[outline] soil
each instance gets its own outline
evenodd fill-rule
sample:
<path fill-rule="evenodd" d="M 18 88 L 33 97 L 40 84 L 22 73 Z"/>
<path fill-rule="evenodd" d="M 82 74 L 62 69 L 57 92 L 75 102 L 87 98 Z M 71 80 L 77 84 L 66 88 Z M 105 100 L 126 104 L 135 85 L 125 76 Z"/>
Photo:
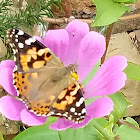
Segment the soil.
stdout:
<path fill-rule="evenodd" d="M 81 18 L 88 19 L 93 18 L 94 15 L 95 17 L 96 9 L 95 5 L 90 1 L 92 0 L 68 0 L 64 2 L 62 3 L 64 4 L 59 5 L 59 6 L 61 10 L 57 9 L 53 7 L 53 12 L 55 16 L 55 17 L 59 17 L 59 18 L 63 17 L 67 17 L 74 16 L 76 18 Z"/>

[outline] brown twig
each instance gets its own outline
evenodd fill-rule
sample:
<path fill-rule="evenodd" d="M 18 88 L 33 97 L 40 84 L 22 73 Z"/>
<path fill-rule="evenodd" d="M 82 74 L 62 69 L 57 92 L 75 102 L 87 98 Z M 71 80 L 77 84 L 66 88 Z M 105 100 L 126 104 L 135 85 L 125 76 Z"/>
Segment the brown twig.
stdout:
<path fill-rule="evenodd" d="M 43 17 L 43 19 L 46 23 L 47 22 L 55 24 L 57 23 L 58 24 L 64 23 L 68 23 L 74 20 L 75 19 L 67 18 L 60 18 L 56 19 L 52 18 Z M 132 14 L 134 15 L 130 15 L 119 18 L 119 20 L 123 21 L 127 20 L 140 18 L 140 14 Z M 90 24 L 95 20 L 89 19 L 77 19 L 84 22 L 85 22 L 89 24 Z"/>
<path fill-rule="evenodd" d="M 55 24 L 58 23 L 56 24 L 67 23 L 68 24 L 70 22 L 76 19 L 68 18 L 59 18 L 57 19 L 53 18 L 49 18 L 43 17 L 43 19 L 46 23 L 47 22 Z M 93 20 L 87 19 L 77 19 L 84 22 L 88 22 L 86 23 L 91 24 Z"/>
<path fill-rule="evenodd" d="M 108 48 L 109 43 L 112 31 L 114 24 L 113 22 L 112 24 L 110 24 L 107 30 L 106 39 L 106 49 L 104 54 L 102 58 L 101 59 L 101 63 L 102 65 L 105 60 L 106 55 Z"/>
<path fill-rule="evenodd" d="M 140 132 L 140 129 L 134 126 L 127 122 L 120 120 L 117 122 L 119 125 L 126 125 L 131 128 L 132 128 Z"/>

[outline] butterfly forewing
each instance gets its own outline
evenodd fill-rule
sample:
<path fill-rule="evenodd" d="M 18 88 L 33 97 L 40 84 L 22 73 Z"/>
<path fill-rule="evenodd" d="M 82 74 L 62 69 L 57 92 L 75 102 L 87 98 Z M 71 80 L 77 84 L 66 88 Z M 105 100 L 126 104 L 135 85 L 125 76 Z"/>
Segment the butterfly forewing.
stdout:
<path fill-rule="evenodd" d="M 58 57 L 56 57 L 54 53 L 48 48 L 34 38 L 20 30 L 16 29 L 12 29 L 7 32 L 7 39 L 13 51 L 15 56 L 14 60 L 16 64 L 13 73 L 13 84 L 17 91 L 19 98 L 24 102 L 28 109 L 34 113 L 39 116 L 51 116 L 49 115 L 55 116 L 64 117 L 77 123 L 82 121 L 85 117 L 86 112 L 84 100 L 81 88 L 79 84 L 74 77 L 71 76 L 71 72 L 68 67 L 64 66 Z"/>

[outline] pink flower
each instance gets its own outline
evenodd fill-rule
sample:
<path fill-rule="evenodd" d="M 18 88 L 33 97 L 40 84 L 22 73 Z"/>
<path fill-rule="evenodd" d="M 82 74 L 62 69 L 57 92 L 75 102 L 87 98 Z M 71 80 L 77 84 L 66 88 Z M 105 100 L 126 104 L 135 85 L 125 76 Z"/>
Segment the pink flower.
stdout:
<path fill-rule="evenodd" d="M 77 20 L 75 20 L 67 25 L 66 29 L 55 30 L 51 30 L 46 33 L 44 40 L 36 36 L 37 39 L 51 49 L 61 60 L 65 65 L 73 64 L 78 62 L 78 72 L 80 84 L 85 79 L 91 70 L 95 65 L 99 61 L 103 55 L 105 50 L 105 38 L 101 35 L 93 31 L 89 32 L 89 28 L 87 24 Z M 112 94 L 121 89 L 125 85 L 126 77 L 125 73 L 123 71 L 127 64 L 127 60 L 122 56 L 114 56 L 106 61 L 100 68 L 87 85 L 83 89 L 85 93 L 84 96 L 85 99 L 91 98 L 97 96 L 104 96 Z M 12 120 L 21 121 L 25 124 L 31 126 L 45 124 L 47 117 L 40 117 L 27 110 L 24 103 L 10 96 L 5 96 L 0 99 L 0 112 L 6 117 Z M 64 118 L 59 118 L 55 123 L 50 125 L 51 129 L 63 130 L 69 127 L 73 128 L 77 128 L 85 126 L 92 118 L 96 118 L 105 116 L 110 114 L 113 109 L 113 105 L 112 100 L 108 97 L 99 98 L 90 104 L 86 106 L 87 112 L 86 117 L 82 123 L 76 124 Z M 11 60 L 6 60 L 1 62 L 0 67 L 0 83 L 7 92 L 12 95 L 16 96 L 17 94 L 15 89 L 12 84 L 12 73 L 15 63 Z"/>

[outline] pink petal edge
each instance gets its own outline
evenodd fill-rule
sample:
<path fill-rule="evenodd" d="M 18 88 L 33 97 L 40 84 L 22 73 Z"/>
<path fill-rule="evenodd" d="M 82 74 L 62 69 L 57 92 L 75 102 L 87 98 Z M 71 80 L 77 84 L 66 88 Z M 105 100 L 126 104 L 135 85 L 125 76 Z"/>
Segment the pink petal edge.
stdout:
<path fill-rule="evenodd" d="M 68 49 L 66 53 L 65 62 L 66 65 L 73 64 L 74 64 L 78 61 L 79 55 L 78 57 L 80 46 L 80 44 L 83 38 L 89 31 L 89 27 L 87 23 L 79 21 L 80 20 L 75 20 L 71 22 L 67 25 L 67 27 L 65 28 L 69 35 L 69 45 Z"/>
<path fill-rule="evenodd" d="M 116 56 L 109 58 L 100 68 L 98 71 L 88 84 L 84 87 L 85 95 L 84 94 L 85 99 L 97 96 L 109 95 L 114 93 L 121 89 L 123 87 L 124 87 L 126 79 L 126 75 L 123 71 L 127 65 L 127 59 L 125 57 L 121 56 Z"/>
<path fill-rule="evenodd" d="M 21 120 L 20 115 L 21 111 L 26 108 L 24 104 L 22 104 L 24 103 L 10 96 L 5 96 L 1 98 L 0 101 L 0 113 L 1 113 L 7 118 L 11 120 L 18 121 L 20 121 Z"/>
<path fill-rule="evenodd" d="M 93 118 L 98 118 L 103 117 L 110 114 L 110 113 L 113 109 L 113 104 L 112 100 L 108 97 L 103 97 L 98 99 L 97 99 L 92 103 L 86 107 L 87 109 L 87 115 L 93 116 L 91 117 Z"/>
<path fill-rule="evenodd" d="M 81 46 L 79 52 L 79 59 L 78 74 L 80 79 L 79 79 L 81 83 L 84 79 L 85 79 L 94 66 L 100 59 L 103 55 L 105 50 L 105 40 L 104 36 L 96 32 L 92 31 L 93 32 L 89 32 L 83 39 L 81 43 Z"/>
<path fill-rule="evenodd" d="M 25 124 L 29 126 L 35 126 L 44 124 L 46 121 L 47 117 L 37 116 L 33 113 L 28 111 L 27 109 L 24 109 L 22 110 L 20 116 L 21 114 L 21 121 Z"/>
<path fill-rule="evenodd" d="M 59 58 L 65 65 L 66 53 L 67 52 L 69 45 L 69 36 L 66 30 L 62 29 L 58 29 L 60 30 L 49 30 L 46 34 L 44 40 L 45 45 L 49 48 L 50 48 L 53 53 L 58 57 L 59 57 Z"/>
<path fill-rule="evenodd" d="M 1 65 L 7 67 L 14 68 L 15 64 L 16 63 L 12 60 L 4 60 L 0 62 L 0 67 Z"/>
<path fill-rule="evenodd" d="M 59 130 L 59 131 L 64 130 L 72 126 L 73 124 L 73 122 L 65 119 L 66 118 L 58 118 L 58 120 L 54 123 L 49 126 L 50 129 Z"/>
<path fill-rule="evenodd" d="M 13 83 L 13 78 L 12 74 L 13 72 L 13 68 L 9 67 L 7 67 L 0 70 L 0 85 L 10 94 L 16 96 L 17 94 L 17 93 L 12 83 Z"/>

